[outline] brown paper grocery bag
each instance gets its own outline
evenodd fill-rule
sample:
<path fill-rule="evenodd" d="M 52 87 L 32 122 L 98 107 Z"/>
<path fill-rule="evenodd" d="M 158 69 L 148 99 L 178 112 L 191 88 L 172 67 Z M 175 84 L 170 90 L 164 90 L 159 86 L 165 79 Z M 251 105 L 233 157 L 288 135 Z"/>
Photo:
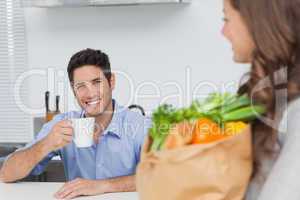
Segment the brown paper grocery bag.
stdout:
<path fill-rule="evenodd" d="M 251 129 L 249 125 L 242 133 L 214 143 L 195 145 L 190 145 L 171 150 L 166 150 L 155 152 L 149 152 L 151 141 L 149 137 L 142 150 L 141 161 L 137 168 L 136 179 L 137 189 L 140 200 L 242 200 L 244 196 L 252 171 Z"/>

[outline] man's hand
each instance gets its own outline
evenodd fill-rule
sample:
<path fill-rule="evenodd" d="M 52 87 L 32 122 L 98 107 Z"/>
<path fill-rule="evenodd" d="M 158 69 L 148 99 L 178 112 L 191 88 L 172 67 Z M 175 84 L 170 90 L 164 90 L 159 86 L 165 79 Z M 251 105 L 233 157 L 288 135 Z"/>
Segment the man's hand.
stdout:
<path fill-rule="evenodd" d="M 72 142 L 73 136 L 73 132 L 72 123 L 68 120 L 63 120 L 54 125 L 51 131 L 48 136 L 44 139 L 51 151 L 55 151 L 62 148 Z"/>
<path fill-rule="evenodd" d="M 66 183 L 65 183 L 61 189 L 54 195 L 55 198 L 60 199 L 72 199 L 79 196 L 88 196 L 97 195 L 105 193 L 106 189 L 104 188 L 106 187 L 105 182 L 101 182 L 101 180 L 90 180 L 78 178 L 74 180 Z"/>

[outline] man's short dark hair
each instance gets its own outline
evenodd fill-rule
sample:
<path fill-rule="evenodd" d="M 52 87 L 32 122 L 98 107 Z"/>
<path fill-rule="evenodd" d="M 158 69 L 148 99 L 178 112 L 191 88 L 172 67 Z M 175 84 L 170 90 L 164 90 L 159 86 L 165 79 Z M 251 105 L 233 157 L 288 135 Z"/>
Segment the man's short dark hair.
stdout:
<path fill-rule="evenodd" d="M 92 65 L 100 68 L 103 72 L 107 80 L 110 81 L 111 77 L 111 70 L 110 63 L 108 55 L 103 52 L 100 50 L 96 50 L 88 48 L 87 49 L 79 51 L 72 56 L 69 62 L 67 70 L 70 82 L 73 82 L 73 74 L 75 70 L 76 69 L 86 65 Z"/>

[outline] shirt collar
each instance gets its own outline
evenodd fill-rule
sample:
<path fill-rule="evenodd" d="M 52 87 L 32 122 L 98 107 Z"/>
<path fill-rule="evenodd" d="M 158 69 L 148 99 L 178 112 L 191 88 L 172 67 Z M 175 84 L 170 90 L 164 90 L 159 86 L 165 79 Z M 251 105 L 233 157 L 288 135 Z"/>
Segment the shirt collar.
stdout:
<path fill-rule="evenodd" d="M 122 124 L 121 119 L 122 121 L 122 114 L 124 110 L 124 108 L 119 105 L 116 101 L 116 100 L 113 99 L 112 101 L 113 103 L 113 114 L 112 119 L 107 128 L 104 130 L 103 135 L 111 134 L 117 136 L 120 140 L 122 133 L 121 135 Z M 83 110 L 82 109 L 80 117 L 83 118 L 85 117 L 85 111 Z"/>

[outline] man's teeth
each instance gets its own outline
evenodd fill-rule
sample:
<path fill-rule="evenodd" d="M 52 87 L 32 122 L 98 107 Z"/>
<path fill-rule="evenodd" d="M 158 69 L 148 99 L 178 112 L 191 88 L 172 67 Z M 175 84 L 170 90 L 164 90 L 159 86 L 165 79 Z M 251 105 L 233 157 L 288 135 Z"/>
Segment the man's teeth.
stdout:
<path fill-rule="evenodd" d="M 87 102 L 88 105 L 94 105 L 100 102 L 100 100 L 96 100 L 96 101 Z"/>

